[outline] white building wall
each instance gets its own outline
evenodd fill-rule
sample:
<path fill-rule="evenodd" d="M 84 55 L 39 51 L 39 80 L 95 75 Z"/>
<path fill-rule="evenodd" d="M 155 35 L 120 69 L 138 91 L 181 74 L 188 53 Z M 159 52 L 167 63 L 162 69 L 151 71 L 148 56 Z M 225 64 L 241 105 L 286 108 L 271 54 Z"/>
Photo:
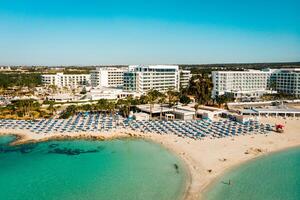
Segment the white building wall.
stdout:
<path fill-rule="evenodd" d="M 91 82 L 93 87 L 122 87 L 123 85 L 124 72 L 128 71 L 127 70 L 127 68 L 119 67 L 99 67 L 95 70 L 91 71 Z"/>
<path fill-rule="evenodd" d="M 89 85 L 90 83 L 90 75 L 88 74 L 68 74 L 58 73 L 56 74 L 47 74 L 41 75 L 42 81 L 43 84 L 48 85 L 54 85 L 58 87 L 76 87 L 80 86 Z"/>
<path fill-rule="evenodd" d="M 249 71 L 216 71 L 212 72 L 213 89 L 212 94 L 213 98 L 217 96 L 218 95 L 222 95 L 226 93 L 224 92 L 247 92 L 252 93 L 256 91 L 261 91 L 268 90 L 269 81 L 271 76 L 272 72 L 271 70 L 267 71 L 251 70 L 247 70 Z"/>
<path fill-rule="evenodd" d="M 190 71 L 188 70 L 181 70 L 180 69 L 179 74 L 180 87 L 184 88 L 188 87 L 190 79 L 191 79 L 191 75 L 192 76 Z"/>
<path fill-rule="evenodd" d="M 298 97 L 300 96 L 300 68 L 297 68 L 293 69 L 279 69 L 274 72 L 271 77 L 271 84 L 274 88 L 276 90 L 279 92 L 291 95 Z"/>
<path fill-rule="evenodd" d="M 176 65 L 149 65 L 145 66 L 139 65 L 133 65 L 128 67 L 129 71 L 135 74 L 136 81 L 135 82 L 136 86 L 134 87 L 136 91 L 137 92 L 141 93 L 145 93 L 152 89 L 157 90 L 161 92 L 165 92 L 170 89 L 180 90 L 179 89 L 179 67 Z M 130 88 L 126 86 L 125 84 L 125 88 Z"/>

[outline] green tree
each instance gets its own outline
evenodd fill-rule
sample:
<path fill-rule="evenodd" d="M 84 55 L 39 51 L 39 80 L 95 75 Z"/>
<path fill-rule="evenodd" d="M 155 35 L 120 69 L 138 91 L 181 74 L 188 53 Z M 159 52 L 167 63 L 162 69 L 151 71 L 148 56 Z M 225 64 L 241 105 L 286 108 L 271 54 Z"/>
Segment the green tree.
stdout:
<path fill-rule="evenodd" d="M 194 119 L 197 119 L 197 112 L 199 108 L 199 104 L 197 103 L 196 102 L 194 106 L 195 112 Z"/>
<path fill-rule="evenodd" d="M 159 97 L 158 102 L 160 105 L 160 120 L 162 120 L 163 106 L 164 103 L 166 103 L 166 95 L 162 93 L 160 93 Z"/>
<path fill-rule="evenodd" d="M 55 105 L 54 107 L 55 103 L 54 101 L 49 101 L 47 102 L 49 105 L 47 109 L 48 110 L 52 113 L 52 116 L 56 110 Z"/>
<path fill-rule="evenodd" d="M 106 99 L 100 99 L 97 103 L 97 109 L 101 111 L 105 111 L 108 110 L 108 100 Z"/>
<path fill-rule="evenodd" d="M 5 88 L 17 86 L 22 87 L 31 87 L 31 88 L 41 85 L 41 77 L 39 73 L 0 73 L 0 86 L 1 88 Z"/>
<path fill-rule="evenodd" d="M 147 103 L 149 104 L 150 110 L 150 119 L 152 119 L 153 107 L 156 102 L 157 102 L 158 98 L 161 94 L 159 91 L 151 89 L 152 90 L 148 91 L 146 97 L 147 95 Z"/>
<path fill-rule="evenodd" d="M 221 96 L 217 96 L 215 99 L 219 107 L 220 107 L 224 104 L 228 104 L 227 103 L 234 100 L 233 97 L 232 97 L 228 95 L 219 95 Z"/>
<path fill-rule="evenodd" d="M 185 105 L 189 104 L 191 101 L 191 100 L 187 95 L 183 95 L 180 97 L 180 101 L 179 99 L 180 103 L 181 103 Z"/>
<path fill-rule="evenodd" d="M 190 95 L 194 95 L 197 102 L 201 104 L 207 104 L 212 100 L 211 98 L 212 88 L 213 86 L 211 78 L 209 78 L 207 74 L 198 74 L 200 75 L 193 76 L 191 80 L 190 81 L 189 88 L 188 90 Z"/>
<path fill-rule="evenodd" d="M 77 107 L 75 105 L 71 105 L 67 107 L 62 113 L 60 117 L 60 118 L 65 119 L 66 119 L 73 115 L 77 112 Z"/>
<path fill-rule="evenodd" d="M 117 106 L 124 117 L 128 117 L 131 109 L 131 106 L 133 102 L 133 98 L 130 96 L 126 97 L 128 98 L 123 99 L 119 99 L 117 102 Z"/>

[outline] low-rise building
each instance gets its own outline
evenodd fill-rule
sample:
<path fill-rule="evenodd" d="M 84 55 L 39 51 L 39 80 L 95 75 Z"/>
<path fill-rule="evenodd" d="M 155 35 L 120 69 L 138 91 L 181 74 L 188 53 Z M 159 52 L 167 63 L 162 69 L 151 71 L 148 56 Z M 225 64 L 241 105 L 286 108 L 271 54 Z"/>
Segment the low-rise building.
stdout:
<path fill-rule="evenodd" d="M 128 97 L 129 96 L 136 97 L 140 96 L 140 95 L 134 92 L 124 91 L 122 89 L 112 88 L 100 87 L 102 88 L 94 88 L 89 91 L 86 95 L 86 99 L 92 100 L 96 100 L 105 99 L 114 100 Z"/>
<path fill-rule="evenodd" d="M 79 100 L 79 98 L 73 95 L 69 94 L 57 94 L 53 95 L 47 96 L 47 100 L 51 101 L 60 102 L 70 102 Z"/>

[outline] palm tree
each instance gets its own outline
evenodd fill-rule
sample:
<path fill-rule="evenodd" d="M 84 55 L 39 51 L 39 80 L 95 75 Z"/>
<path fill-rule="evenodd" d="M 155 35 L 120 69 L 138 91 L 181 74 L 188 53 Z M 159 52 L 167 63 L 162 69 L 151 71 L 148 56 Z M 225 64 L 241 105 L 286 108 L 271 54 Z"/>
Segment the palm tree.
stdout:
<path fill-rule="evenodd" d="M 10 104 L 6 106 L 6 108 L 9 112 L 11 116 L 14 112 L 15 114 L 16 108 L 17 107 L 13 104 Z"/>
<path fill-rule="evenodd" d="M 146 96 L 147 98 L 147 103 L 149 104 L 150 110 L 150 119 L 152 119 L 152 117 L 153 107 L 157 100 L 160 94 L 161 93 L 156 90 L 151 89 L 147 94 Z"/>
<path fill-rule="evenodd" d="M 47 109 L 52 113 L 52 116 L 56 110 L 56 108 L 54 106 L 55 102 L 53 101 L 49 101 L 49 105 Z"/>
<path fill-rule="evenodd" d="M 197 112 L 199 108 L 199 104 L 197 103 L 196 102 L 194 106 L 195 112 L 194 118 L 197 119 Z"/>
<path fill-rule="evenodd" d="M 114 113 L 116 105 L 114 102 L 109 102 L 107 106 L 107 108 L 110 113 Z"/>
<path fill-rule="evenodd" d="M 60 117 L 61 118 L 65 119 L 75 114 L 78 108 L 74 105 L 71 105 L 67 107 Z"/>
<path fill-rule="evenodd" d="M 100 99 L 97 103 L 97 109 L 101 111 L 106 111 L 108 107 L 108 100 L 106 99 Z"/>
<path fill-rule="evenodd" d="M 128 116 L 131 110 L 132 105 L 134 102 L 134 100 L 131 95 L 129 96 L 127 96 L 125 100 L 125 104 L 127 109 Z"/>
<path fill-rule="evenodd" d="M 160 104 L 160 120 L 162 120 L 163 105 L 166 101 L 166 97 L 165 94 L 161 93 L 159 97 L 158 103 Z"/>
<path fill-rule="evenodd" d="M 175 106 L 179 101 L 179 93 L 171 89 L 170 88 L 167 92 L 167 96 L 168 104 L 171 109 L 172 107 L 174 111 L 175 108 Z"/>
<path fill-rule="evenodd" d="M 129 96 L 125 99 L 120 99 L 116 102 L 118 103 L 116 104 L 119 109 L 119 110 L 123 115 L 124 117 L 128 117 L 130 113 L 131 107 L 134 100 L 131 96 Z"/>

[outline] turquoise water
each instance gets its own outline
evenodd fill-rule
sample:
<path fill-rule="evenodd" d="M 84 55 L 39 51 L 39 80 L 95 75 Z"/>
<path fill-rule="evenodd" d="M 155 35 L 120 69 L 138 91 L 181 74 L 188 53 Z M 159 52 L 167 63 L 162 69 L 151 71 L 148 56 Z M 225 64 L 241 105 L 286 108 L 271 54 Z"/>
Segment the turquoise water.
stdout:
<path fill-rule="evenodd" d="M 35 144 L 29 144 L 16 147 L 11 147 L 6 144 L 14 139 L 12 136 L 4 136 L 0 138 L 0 199 L 7 200 L 116 200 L 120 199 L 125 200 L 135 200 L 139 199 L 148 200 L 170 200 L 181 199 L 185 185 L 186 174 L 180 160 L 172 154 L 157 144 L 142 140 L 87 141 L 86 140 L 66 141 L 54 141 Z"/>
<path fill-rule="evenodd" d="M 296 148 L 267 156 L 258 159 L 245 164 L 238 168 L 233 170 L 218 180 L 207 193 L 206 199 L 211 200 L 284 200 L 300 200 L 300 148 Z M 231 183 L 229 186 L 229 179 Z"/>

